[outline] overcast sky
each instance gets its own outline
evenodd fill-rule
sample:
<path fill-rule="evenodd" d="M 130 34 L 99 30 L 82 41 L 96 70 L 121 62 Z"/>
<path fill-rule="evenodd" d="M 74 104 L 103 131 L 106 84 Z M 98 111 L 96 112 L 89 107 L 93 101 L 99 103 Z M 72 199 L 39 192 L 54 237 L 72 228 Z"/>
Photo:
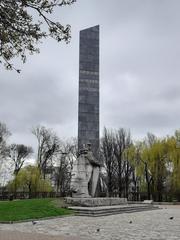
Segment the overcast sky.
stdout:
<path fill-rule="evenodd" d="M 104 126 L 114 128 L 124 127 L 130 129 L 134 138 L 143 138 L 148 131 L 160 136 L 174 133 L 174 130 L 180 128 L 180 41 L 180 0 L 174 0 L 78 0 L 72 7 L 58 8 L 53 17 L 62 23 L 69 23 L 72 27 L 72 39 L 70 44 L 57 43 L 53 40 L 48 40 L 39 45 L 41 53 L 37 55 L 29 56 L 25 65 L 21 65 L 17 60 L 16 65 L 22 69 L 21 75 L 11 71 L 7 71 L 1 68 L 0 83 L 0 121 L 5 122 L 12 133 L 11 141 L 35 146 L 36 141 L 29 130 L 34 126 L 42 124 L 55 130 L 61 138 L 77 137 L 77 124 L 78 89 L 79 35 L 80 30 L 99 24 L 100 28 L 100 125 L 101 134 Z"/>

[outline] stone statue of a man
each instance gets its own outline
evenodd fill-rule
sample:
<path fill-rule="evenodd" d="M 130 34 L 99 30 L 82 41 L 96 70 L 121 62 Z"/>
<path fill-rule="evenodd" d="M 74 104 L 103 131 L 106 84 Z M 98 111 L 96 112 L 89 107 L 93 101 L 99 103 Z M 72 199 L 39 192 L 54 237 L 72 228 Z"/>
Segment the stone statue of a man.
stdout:
<path fill-rule="evenodd" d="M 79 197 L 81 198 L 94 197 L 96 190 L 98 180 L 99 176 L 100 165 L 98 161 L 95 159 L 91 150 L 91 145 L 89 144 L 88 143 L 87 147 L 80 150 L 79 156 L 74 163 L 73 166 L 72 176 L 71 183 L 72 197 Z M 92 179 L 91 188 L 89 192 L 88 187 L 88 186 L 91 179 Z"/>

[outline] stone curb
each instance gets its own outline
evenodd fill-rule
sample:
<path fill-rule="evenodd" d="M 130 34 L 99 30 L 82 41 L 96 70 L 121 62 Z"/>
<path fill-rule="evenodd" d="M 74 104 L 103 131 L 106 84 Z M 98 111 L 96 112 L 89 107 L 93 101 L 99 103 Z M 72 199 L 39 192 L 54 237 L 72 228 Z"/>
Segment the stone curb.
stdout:
<path fill-rule="evenodd" d="M 153 202 L 154 205 L 180 205 L 180 202 Z"/>

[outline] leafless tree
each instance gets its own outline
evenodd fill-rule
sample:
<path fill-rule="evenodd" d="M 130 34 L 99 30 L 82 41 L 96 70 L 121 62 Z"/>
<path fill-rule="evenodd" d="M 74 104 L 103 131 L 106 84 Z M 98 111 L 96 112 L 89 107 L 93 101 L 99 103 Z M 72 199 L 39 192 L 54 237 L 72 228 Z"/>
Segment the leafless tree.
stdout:
<path fill-rule="evenodd" d="M 132 158 L 131 154 L 130 149 L 132 146 L 132 142 L 130 132 L 122 128 L 121 128 L 117 131 L 118 130 L 111 131 L 113 130 L 107 130 L 105 127 L 104 132 L 104 134 L 101 143 L 101 155 L 104 162 L 105 170 L 107 175 L 106 180 L 107 178 L 107 183 L 108 195 L 111 196 L 116 196 L 123 197 L 121 196 L 128 197 L 131 185 L 133 181 L 134 168 L 132 163 L 131 162 Z"/>
<path fill-rule="evenodd" d="M 67 195 L 68 194 L 70 190 L 71 174 L 73 166 L 73 163 L 75 159 L 77 156 L 77 141 L 76 139 L 72 139 L 72 140 L 62 143 L 61 148 L 61 153 L 57 156 L 55 164 L 56 165 L 55 178 L 56 191 L 59 192 L 60 192 L 61 196 Z"/>
<path fill-rule="evenodd" d="M 150 147 L 157 141 L 157 137 L 152 133 L 148 132 L 147 134 L 147 138 L 146 136 L 144 143 Z"/>
<path fill-rule="evenodd" d="M 30 157 L 33 152 L 33 151 L 32 147 L 23 145 L 24 144 L 11 144 L 9 148 L 9 156 L 12 161 L 13 161 L 14 165 L 14 170 L 13 172 L 16 177 L 17 175 L 23 166 L 25 161 L 26 160 Z"/>
<path fill-rule="evenodd" d="M 129 192 L 133 191 L 132 190 L 131 187 L 132 189 L 133 178 L 135 173 L 134 172 L 134 168 L 131 162 L 131 159 L 129 149 L 126 149 L 125 153 L 124 154 L 124 162 L 125 166 L 124 173 L 124 197 L 128 198 L 129 196 Z"/>
<path fill-rule="evenodd" d="M 27 52 L 31 54 L 40 52 L 36 45 L 43 39 L 49 37 L 53 38 L 59 42 L 63 40 L 68 43 L 71 37 L 70 29 L 70 25 L 65 26 L 51 18 L 50 17 L 51 15 L 58 6 L 64 6 L 73 4 L 76 0 L 18 0 L 14 1 L 10 0 L 1 0 L 0 3 L 0 64 L 3 63 L 7 69 L 15 69 L 11 61 L 15 57 L 20 57 L 23 62 L 27 61 L 26 60 Z M 21 70 L 16 69 L 18 73 Z"/>
<path fill-rule="evenodd" d="M 115 159 L 114 150 L 114 137 L 113 132 L 104 128 L 104 132 L 103 136 L 101 140 L 101 153 L 107 175 L 107 183 L 108 195 L 111 197 L 113 194 L 116 182 L 115 177 L 116 179 L 115 173 L 117 166 Z"/>
<path fill-rule="evenodd" d="M 60 141 L 58 137 L 51 129 L 47 129 L 46 127 L 42 126 L 38 126 L 32 129 L 32 131 L 33 135 L 36 136 L 38 142 L 37 161 L 38 166 L 42 173 L 45 180 L 45 176 L 47 168 L 48 167 L 52 166 L 52 162 L 54 157 L 59 153 L 60 153 Z"/>
<path fill-rule="evenodd" d="M 114 146 L 114 153 L 117 164 L 117 177 L 118 185 L 117 183 L 118 189 L 118 194 L 120 198 L 122 195 L 123 189 L 123 185 L 125 186 L 126 192 L 127 192 L 129 179 L 130 175 L 129 168 L 130 165 L 127 156 L 127 151 L 131 144 L 131 137 L 130 132 L 122 128 L 121 128 L 117 131 L 116 131 L 114 135 L 115 135 L 113 144 Z M 127 197 L 127 193 L 125 194 Z M 123 183 L 124 180 L 124 185 Z"/>

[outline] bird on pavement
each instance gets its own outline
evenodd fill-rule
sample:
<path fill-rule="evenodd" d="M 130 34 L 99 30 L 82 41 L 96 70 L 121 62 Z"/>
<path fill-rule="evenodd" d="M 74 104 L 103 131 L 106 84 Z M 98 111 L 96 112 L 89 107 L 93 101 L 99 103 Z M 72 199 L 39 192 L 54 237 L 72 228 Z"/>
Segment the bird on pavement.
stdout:
<path fill-rule="evenodd" d="M 33 226 L 34 225 L 38 223 L 36 221 L 32 221 Z"/>

